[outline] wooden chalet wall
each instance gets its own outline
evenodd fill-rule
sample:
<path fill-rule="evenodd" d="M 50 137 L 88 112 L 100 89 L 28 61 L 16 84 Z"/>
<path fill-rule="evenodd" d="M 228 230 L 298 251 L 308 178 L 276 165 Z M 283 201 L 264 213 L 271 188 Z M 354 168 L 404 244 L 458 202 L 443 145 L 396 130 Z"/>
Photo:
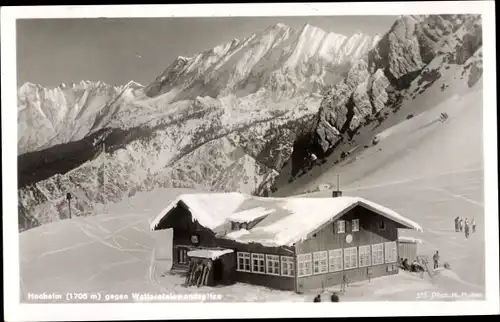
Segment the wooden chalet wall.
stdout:
<path fill-rule="evenodd" d="M 289 290 L 293 291 L 295 288 L 295 276 L 287 276 L 263 274 L 251 272 L 236 271 L 237 280 L 241 282 L 269 287 L 271 288 L 283 290 Z M 294 263 L 296 262 L 294 247 L 265 247 L 260 244 L 253 243 L 251 244 L 242 244 L 229 240 L 221 240 L 221 242 L 227 244 L 227 248 L 235 249 L 235 252 L 244 252 L 261 254 L 276 255 L 280 255 L 280 272 L 281 270 L 281 256 L 293 257 Z M 294 267 L 294 271 L 296 271 L 296 267 Z"/>
<path fill-rule="evenodd" d="M 297 243 L 296 247 L 297 257 L 299 254 L 312 253 L 319 251 L 327 251 L 342 248 L 342 249 L 388 242 L 393 242 L 397 241 L 398 235 L 397 229 L 400 225 L 363 207 L 359 206 L 354 208 L 339 219 L 346 222 L 345 233 L 338 233 L 333 229 L 337 226 L 331 223 L 316 233 L 316 236 Z M 368 279 L 368 268 L 371 269 L 372 278 L 397 273 L 396 263 L 385 263 L 385 248 L 384 251 L 384 264 L 373 266 L 359 268 L 359 247 L 357 253 L 358 267 L 336 272 L 330 272 L 314 275 L 314 266 L 313 269 L 313 275 L 301 277 L 297 277 L 297 290 L 298 292 L 341 284 L 345 273 L 349 281 L 358 281 Z M 359 219 L 359 231 L 353 233 L 350 223 L 352 219 Z M 351 234 L 353 238 L 351 243 L 346 243 L 346 235 Z M 385 222 L 385 227 L 384 231 L 379 229 L 379 222 Z"/>

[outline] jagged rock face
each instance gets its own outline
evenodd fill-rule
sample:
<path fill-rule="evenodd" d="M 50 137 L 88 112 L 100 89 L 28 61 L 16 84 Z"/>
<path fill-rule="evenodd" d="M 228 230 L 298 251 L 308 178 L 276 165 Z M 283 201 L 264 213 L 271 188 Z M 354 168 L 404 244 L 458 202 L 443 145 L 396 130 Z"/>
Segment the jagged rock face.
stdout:
<path fill-rule="evenodd" d="M 463 65 L 481 49 L 482 41 L 481 18 L 475 15 L 436 15 L 434 16 L 407 16 L 399 19 L 367 55 L 354 64 L 346 78 L 325 93 L 316 119 L 315 132 L 316 143 L 324 153 L 332 148 L 345 134 L 352 135 L 364 122 L 367 117 L 376 114 L 402 96 L 405 90 L 418 78 L 420 83 L 426 83 L 426 89 L 440 76 L 439 67 L 431 69 L 425 68 L 435 60 L 445 58 L 447 63 Z M 483 69 L 477 59 L 470 63 L 470 84 L 477 82 Z"/>

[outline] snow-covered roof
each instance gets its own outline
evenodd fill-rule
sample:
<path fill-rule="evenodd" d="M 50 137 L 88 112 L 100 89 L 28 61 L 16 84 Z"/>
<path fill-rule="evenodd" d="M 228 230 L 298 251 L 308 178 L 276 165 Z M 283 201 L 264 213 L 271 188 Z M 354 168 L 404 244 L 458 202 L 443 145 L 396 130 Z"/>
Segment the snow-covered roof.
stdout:
<path fill-rule="evenodd" d="M 267 215 L 276 211 L 276 209 L 267 209 L 263 207 L 258 207 L 254 208 L 237 212 L 229 216 L 228 220 L 235 222 L 249 222 Z"/>
<path fill-rule="evenodd" d="M 190 210 L 194 219 L 195 219 L 203 226 L 210 229 L 214 229 L 222 224 L 227 220 L 228 216 L 232 215 L 245 199 L 245 195 L 238 193 L 219 193 L 203 194 L 185 194 L 181 195 L 172 202 L 158 214 L 158 216 L 151 222 L 151 229 L 154 230 L 169 211 L 176 207 L 181 200 Z"/>
<path fill-rule="evenodd" d="M 264 212 L 268 212 L 264 219 L 249 230 L 234 231 L 219 235 L 223 238 L 231 239 L 241 243 L 259 243 L 265 246 L 276 247 L 285 245 L 290 246 L 301 240 L 305 239 L 322 226 L 342 216 L 348 211 L 357 206 L 361 206 L 398 223 L 403 227 L 422 231 L 421 226 L 392 210 L 363 198 L 346 196 L 333 198 L 265 198 L 236 193 L 215 193 L 213 194 L 198 194 L 182 195 L 161 212 L 151 224 L 151 229 L 155 230 L 162 218 L 182 200 L 188 206 L 192 213 L 193 220 L 197 220 L 201 225 L 212 230 L 219 227 L 235 218 L 255 218 L 258 213 L 261 218 Z"/>
<path fill-rule="evenodd" d="M 417 238 L 405 236 L 399 236 L 397 241 L 409 243 L 413 243 L 422 244 L 423 242 L 422 240 Z"/>
<path fill-rule="evenodd" d="M 190 257 L 205 258 L 214 260 L 226 254 L 231 253 L 234 251 L 231 249 L 196 249 L 198 250 L 193 250 L 188 252 L 187 255 Z"/>

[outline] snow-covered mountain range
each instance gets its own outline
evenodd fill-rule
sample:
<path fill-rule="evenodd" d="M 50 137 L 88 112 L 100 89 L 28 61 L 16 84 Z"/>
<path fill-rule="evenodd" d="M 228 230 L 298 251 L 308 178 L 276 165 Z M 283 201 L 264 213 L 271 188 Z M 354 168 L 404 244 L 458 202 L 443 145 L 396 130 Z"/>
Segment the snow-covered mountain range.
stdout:
<path fill-rule="evenodd" d="M 59 144 L 82 139 L 92 130 L 98 114 L 105 105 L 112 100 L 120 98 L 126 101 L 134 96 L 134 92 L 144 86 L 132 81 L 123 86 L 113 86 L 100 82 L 83 81 L 79 83 L 68 86 L 62 82 L 58 87 L 49 89 L 37 84 L 26 83 L 21 86 L 18 92 L 18 154 L 39 150 Z"/>
<path fill-rule="evenodd" d="M 72 215 L 92 215 L 97 204 L 118 201 L 139 191 L 149 191 L 159 187 L 185 187 L 201 189 L 267 194 L 281 170 L 304 137 L 315 137 L 308 145 L 317 145 L 320 153 L 331 149 L 341 135 L 354 133 L 367 115 L 373 115 L 396 104 L 399 96 L 408 94 L 402 90 L 420 77 L 425 88 L 432 86 L 431 77 L 442 67 L 436 57 L 448 59 L 450 64 L 467 65 L 475 56 L 480 63 L 481 32 L 477 32 L 478 18 L 469 16 L 442 16 L 438 18 L 428 17 L 401 17 L 383 38 L 357 34 L 347 37 L 307 25 L 296 31 L 282 24 L 272 26 L 243 40 L 234 40 L 191 57 L 179 57 L 152 83 L 144 87 L 134 82 L 120 88 L 102 84 L 87 83 L 50 90 L 34 86 L 23 86 L 19 92 L 19 124 L 24 123 L 19 139 L 19 204 L 20 229 L 68 217 L 68 206 L 65 198 L 67 191 L 73 194 Z M 481 64 L 473 63 L 475 77 L 480 77 Z"/>

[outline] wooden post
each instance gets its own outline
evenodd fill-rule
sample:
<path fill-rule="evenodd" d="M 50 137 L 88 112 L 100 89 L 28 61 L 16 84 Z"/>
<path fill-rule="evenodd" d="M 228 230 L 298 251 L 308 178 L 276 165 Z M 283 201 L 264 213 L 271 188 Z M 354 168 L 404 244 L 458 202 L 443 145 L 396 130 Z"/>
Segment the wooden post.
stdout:
<path fill-rule="evenodd" d="M 71 197 L 72 199 L 71 193 L 68 192 L 66 195 L 66 199 L 68 200 L 69 216 L 70 220 L 72 218 L 71 211 Z"/>
<path fill-rule="evenodd" d="M 105 164 L 106 159 L 105 159 L 106 157 L 105 152 L 106 154 L 105 146 L 105 142 L 103 142 L 103 151 L 104 155 L 103 164 L 103 199 L 104 205 L 103 203 L 104 209 L 104 213 L 106 213 L 106 197 L 104 193 L 106 183 L 105 176 L 105 170 L 106 162 Z"/>

